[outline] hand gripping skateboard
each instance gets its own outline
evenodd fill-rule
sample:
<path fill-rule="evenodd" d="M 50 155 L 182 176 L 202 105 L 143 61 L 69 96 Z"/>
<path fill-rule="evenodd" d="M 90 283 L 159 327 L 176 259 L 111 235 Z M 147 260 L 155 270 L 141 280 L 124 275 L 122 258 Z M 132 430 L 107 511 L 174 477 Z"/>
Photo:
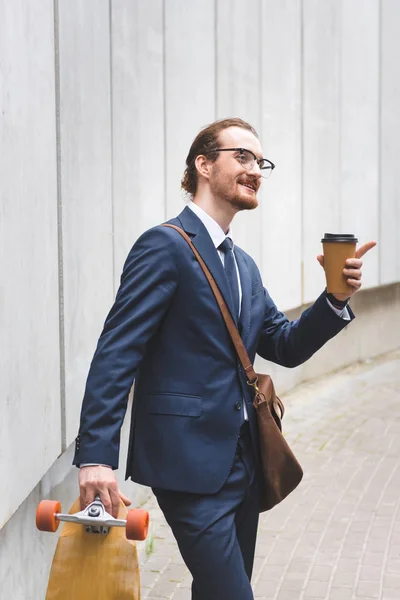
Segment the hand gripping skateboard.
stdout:
<path fill-rule="evenodd" d="M 41 531 L 56 532 L 61 521 L 65 522 L 61 530 L 51 568 L 46 596 L 46 600 L 140 600 L 140 584 L 138 560 L 135 540 L 145 540 L 148 530 L 149 516 L 147 511 L 138 509 L 127 510 L 121 501 L 117 520 L 106 512 L 100 500 L 97 496 L 95 500 L 81 512 L 79 498 L 75 501 L 68 514 L 62 514 L 60 502 L 45 500 L 38 505 L 36 515 L 36 526 Z"/>

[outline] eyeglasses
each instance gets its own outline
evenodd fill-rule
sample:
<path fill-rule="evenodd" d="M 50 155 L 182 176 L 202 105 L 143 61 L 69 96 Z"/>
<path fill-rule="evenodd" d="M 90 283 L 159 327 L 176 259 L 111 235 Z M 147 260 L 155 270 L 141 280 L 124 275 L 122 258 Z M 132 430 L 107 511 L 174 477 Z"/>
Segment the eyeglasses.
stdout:
<path fill-rule="evenodd" d="M 219 152 L 224 151 L 232 151 L 238 153 L 236 158 L 243 168 L 250 171 L 254 166 L 256 161 L 261 171 L 261 176 L 264 178 L 268 178 L 275 167 L 275 164 L 265 158 L 259 158 L 251 151 L 247 149 L 243 148 L 218 148 L 215 150 Z"/>

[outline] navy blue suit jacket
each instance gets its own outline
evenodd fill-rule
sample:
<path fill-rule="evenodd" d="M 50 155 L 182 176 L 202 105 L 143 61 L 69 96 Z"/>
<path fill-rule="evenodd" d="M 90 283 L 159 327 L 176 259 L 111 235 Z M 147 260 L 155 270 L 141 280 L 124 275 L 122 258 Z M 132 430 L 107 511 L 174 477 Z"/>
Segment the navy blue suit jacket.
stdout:
<path fill-rule="evenodd" d="M 158 226 L 145 232 L 134 245 L 126 261 L 115 302 L 107 318 L 90 368 L 82 407 L 80 428 L 76 443 L 74 464 L 99 463 L 118 467 L 120 429 L 126 410 L 129 391 L 135 379 L 130 442 L 126 472 L 134 481 L 152 487 L 196 493 L 214 493 L 222 487 L 232 465 L 243 415 L 242 402 L 245 401 L 253 434 L 257 435 L 252 396 L 212 291 L 192 252 L 180 234 L 171 228 Z M 304 362 L 325 343 L 349 323 L 331 311 L 324 294 L 295 321 L 291 322 L 279 311 L 263 286 L 258 268 L 250 256 L 239 248 L 234 247 L 242 288 L 240 331 L 251 361 L 257 353 L 266 359 L 287 367 L 294 367 Z M 178 217 L 169 221 L 187 232 L 212 273 L 228 305 L 231 301 L 227 281 L 221 260 L 206 229 L 198 217 L 187 206 Z"/>

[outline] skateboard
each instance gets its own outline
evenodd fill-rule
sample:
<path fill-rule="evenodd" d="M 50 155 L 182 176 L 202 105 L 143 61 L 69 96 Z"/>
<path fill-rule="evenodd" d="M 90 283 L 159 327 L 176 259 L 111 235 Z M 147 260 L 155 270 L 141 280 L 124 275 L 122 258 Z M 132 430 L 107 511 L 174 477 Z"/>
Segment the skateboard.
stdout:
<path fill-rule="evenodd" d="M 73 504 L 68 514 L 61 513 L 61 504 L 56 501 L 44 500 L 38 504 L 36 515 L 36 526 L 40 531 L 55 532 L 58 528 L 60 522 L 64 522 L 61 531 L 52 563 L 47 591 L 46 600 L 140 600 L 140 581 L 138 559 L 135 540 L 144 540 L 147 536 L 149 520 L 148 512 L 140 509 L 132 509 L 128 511 L 121 501 L 117 520 L 107 513 L 100 499 L 97 498 L 81 512 L 79 498 Z"/>

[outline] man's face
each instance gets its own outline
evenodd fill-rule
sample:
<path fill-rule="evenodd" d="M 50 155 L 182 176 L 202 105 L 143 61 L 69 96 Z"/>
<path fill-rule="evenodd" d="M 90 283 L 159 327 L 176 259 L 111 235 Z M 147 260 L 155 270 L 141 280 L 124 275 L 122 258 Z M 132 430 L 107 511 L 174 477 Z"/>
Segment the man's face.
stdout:
<path fill-rule="evenodd" d="M 221 201 L 226 202 L 238 210 L 251 210 L 258 206 L 257 193 L 261 183 L 261 173 L 256 161 L 250 171 L 240 164 L 240 153 L 233 151 L 220 152 L 212 167 L 209 180 L 210 190 L 215 198 Z M 222 131 L 219 136 L 219 148 L 243 148 L 251 151 L 259 158 L 263 157 L 260 142 L 250 131 L 237 127 L 231 127 Z"/>

